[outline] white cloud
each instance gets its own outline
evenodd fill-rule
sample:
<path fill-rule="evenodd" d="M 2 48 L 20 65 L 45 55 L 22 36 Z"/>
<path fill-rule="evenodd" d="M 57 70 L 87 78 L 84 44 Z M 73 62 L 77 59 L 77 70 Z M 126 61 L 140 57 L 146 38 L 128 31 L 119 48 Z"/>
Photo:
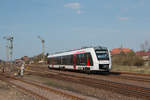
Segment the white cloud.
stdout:
<path fill-rule="evenodd" d="M 75 9 L 80 9 L 81 8 L 80 3 L 76 2 L 74 3 L 69 3 L 64 5 L 64 7 Z"/>
<path fill-rule="evenodd" d="M 119 17 L 119 20 L 126 21 L 130 19 L 127 17 Z"/>
<path fill-rule="evenodd" d="M 140 7 L 144 7 L 145 3 L 146 3 L 145 0 L 138 0 L 135 4 L 130 7 L 131 8 L 135 8 L 133 9 Z"/>
<path fill-rule="evenodd" d="M 142 6 L 143 7 L 145 3 L 145 0 L 140 0 L 139 2 L 140 6 Z"/>
<path fill-rule="evenodd" d="M 76 12 L 77 14 L 81 14 L 83 12 L 81 10 L 77 10 Z"/>
<path fill-rule="evenodd" d="M 70 8 L 76 11 L 77 14 L 81 14 L 82 13 L 81 8 L 81 4 L 77 2 L 73 2 L 75 3 L 69 3 L 64 5 L 64 7 L 69 8 Z"/>

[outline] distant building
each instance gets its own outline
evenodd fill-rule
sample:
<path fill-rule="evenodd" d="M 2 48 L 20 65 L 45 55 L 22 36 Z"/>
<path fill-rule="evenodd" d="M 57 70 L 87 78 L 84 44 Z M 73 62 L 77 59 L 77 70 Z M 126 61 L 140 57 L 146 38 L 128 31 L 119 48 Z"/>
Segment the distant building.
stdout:
<path fill-rule="evenodd" d="M 150 56 L 150 51 L 138 51 L 137 50 L 136 55 L 143 56 Z"/>
<path fill-rule="evenodd" d="M 142 56 L 146 56 L 147 55 L 145 51 L 138 51 L 137 50 L 136 55 Z"/>
<path fill-rule="evenodd" d="M 150 51 L 145 52 L 147 51 L 138 51 L 137 50 L 136 55 L 143 56 L 150 56 Z"/>
<path fill-rule="evenodd" d="M 150 57 L 150 49 L 148 52 L 147 50 L 147 55 L 149 55 Z"/>
<path fill-rule="evenodd" d="M 131 49 L 127 48 L 114 48 L 113 50 L 112 48 L 111 55 L 116 55 L 122 53 L 120 52 L 127 53 L 128 53 L 132 51 Z"/>
<path fill-rule="evenodd" d="M 16 59 L 15 62 L 17 65 L 21 64 L 22 62 L 22 60 L 20 59 Z"/>
<path fill-rule="evenodd" d="M 31 62 L 30 61 L 30 58 L 27 56 L 23 56 L 25 57 L 20 57 L 22 58 L 18 59 L 15 60 L 16 64 L 19 64 L 23 62 L 23 61 L 27 63 Z"/>
<path fill-rule="evenodd" d="M 148 51 L 138 51 L 137 50 L 136 55 L 142 56 L 143 59 L 147 61 L 150 60 L 150 50 Z"/>
<path fill-rule="evenodd" d="M 23 59 L 25 62 L 30 60 L 31 59 L 27 56 L 24 56 Z"/>

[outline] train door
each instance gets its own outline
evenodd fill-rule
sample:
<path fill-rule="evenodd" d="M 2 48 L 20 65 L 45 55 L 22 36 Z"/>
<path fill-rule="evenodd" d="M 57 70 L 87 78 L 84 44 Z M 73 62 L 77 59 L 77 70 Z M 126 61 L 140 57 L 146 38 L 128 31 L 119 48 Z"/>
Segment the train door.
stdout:
<path fill-rule="evenodd" d="M 86 67 L 85 68 L 85 72 L 89 74 L 90 72 L 90 66 L 94 65 L 92 63 L 92 61 L 90 53 L 86 53 L 85 56 Z"/>
<path fill-rule="evenodd" d="M 75 53 L 73 56 L 73 68 L 76 69 L 76 64 L 77 58 Z"/>
<path fill-rule="evenodd" d="M 52 68 L 54 68 L 54 57 L 52 57 Z"/>

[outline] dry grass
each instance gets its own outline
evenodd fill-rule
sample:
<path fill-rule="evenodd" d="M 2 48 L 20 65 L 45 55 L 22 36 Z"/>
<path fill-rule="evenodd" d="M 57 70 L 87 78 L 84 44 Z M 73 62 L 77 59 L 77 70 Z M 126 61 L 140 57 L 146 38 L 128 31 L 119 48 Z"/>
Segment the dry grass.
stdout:
<path fill-rule="evenodd" d="M 129 72 L 142 73 L 150 74 L 150 66 L 137 66 L 139 67 L 135 66 L 123 66 L 119 65 L 115 65 L 113 66 L 112 67 L 112 71 L 118 71 Z"/>

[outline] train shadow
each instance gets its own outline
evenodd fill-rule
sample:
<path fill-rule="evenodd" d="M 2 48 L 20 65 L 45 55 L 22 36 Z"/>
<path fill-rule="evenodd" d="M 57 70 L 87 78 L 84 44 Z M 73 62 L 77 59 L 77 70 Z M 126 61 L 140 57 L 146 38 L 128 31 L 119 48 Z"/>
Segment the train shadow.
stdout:
<path fill-rule="evenodd" d="M 109 72 L 101 71 L 97 71 L 99 72 L 94 72 L 90 74 L 97 75 L 106 75 L 104 76 L 109 75 L 107 76 L 112 75 L 120 75 L 120 73 L 118 72 Z"/>
<path fill-rule="evenodd" d="M 103 75 L 107 76 L 112 75 L 117 75 L 115 76 L 122 74 L 118 72 L 114 72 L 100 71 L 94 71 L 88 72 L 80 70 L 63 70 L 66 71 L 70 72 L 81 73 L 91 75 Z"/>
<path fill-rule="evenodd" d="M 113 72 L 109 71 L 111 72 L 105 71 L 92 71 L 88 72 L 81 70 L 74 70 L 62 69 L 52 68 L 48 68 L 51 70 L 56 70 L 61 71 L 68 72 L 81 73 L 91 75 L 103 75 L 107 76 L 112 75 L 117 75 L 115 76 L 122 74 L 118 72 Z"/>

